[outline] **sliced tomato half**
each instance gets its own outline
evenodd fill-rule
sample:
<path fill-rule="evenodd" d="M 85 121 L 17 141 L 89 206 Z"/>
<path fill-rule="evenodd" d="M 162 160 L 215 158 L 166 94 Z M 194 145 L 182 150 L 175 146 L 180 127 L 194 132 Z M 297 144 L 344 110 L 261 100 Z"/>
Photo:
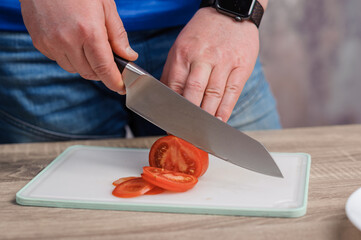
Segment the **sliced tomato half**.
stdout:
<path fill-rule="evenodd" d="M 129 180 L 137 178 L 138 177 L 124 177 L 120 178 L 112 183 L 114 186 L 120 185 L 119 184 Z"/>
<path fill-rule="evenodd" d="M 114 196 L 122 198 L 129 198 L 136 197 L 142 195 L 151 190 L 155 187 L 154 185 L 140 177 L 123 182 L 116 186 L 112 193 Z"/>
<path fill-rule="evenodd" d="M 179 192 L 183 192 L 188 190 L 194 187 L 198 181 L 198 180 L 195 176 L 179 172 L 171 171 L 165 169 L 153 167 L 143 167 L 142 178 L 148 182 L 156 186 L 170 191 Z"/>
<path fill-rule="evenodd" d="M 203 175 L 206 171 L 208 167 L 209 162 L 208 153 L 196 147 L 188 142 L 173 135 L 163 137 L 159 138 L 152 146 L 150 150 L 149 157 L 149 165 L 153 167 L 161 168 L 173 171 L 180 172 L 192 175 L 198 178 Z"/>
<path fill-rule="evenodd" d="M 154 187 L 154 188 L 144 194 L 145 195 L 156 195 L 164 192 L 166 190 L 159 187 Z"/>

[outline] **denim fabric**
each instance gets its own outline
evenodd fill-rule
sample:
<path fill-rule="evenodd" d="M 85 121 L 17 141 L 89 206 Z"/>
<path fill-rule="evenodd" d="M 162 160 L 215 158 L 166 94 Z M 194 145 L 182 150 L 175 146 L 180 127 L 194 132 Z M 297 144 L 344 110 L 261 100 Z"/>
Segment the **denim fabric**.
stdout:
<path fill-rule="evenodd" d="M 260 61 L 258 58 L 255 67 L 240 96 L 229 120 L 228 119 L 228 124 L 237 129 L 244 131 L 276 129 L 280 129 L 281 127 L 279 116 L 277 109 L 275 100 L 268 83 L 265 78 Z"/>
<path fill-rule="evenodd" d="M 61 69 L 55 62 L 48 59 L 35 49 L 28 34 L 20 32 L 0 32 L 0 143 L 55 141 L 78 139 L 91 139 L 125 137 L 125 126 L 129 125 L 135 136 L 161 135 L 165 133 L 125 108 L 125 97 L 108 90 L 101 82 L 85 80 L 78 75 L 69 73 Z M 258 60 L 253 73 L 246 85 L 230 119 L 229 124 L 241 130 L 248 130 L 280 128 L 276 106 L 268 85 L 263 75 L 260 64 Z M 172 28 L 163 30 L 134 32 L 130 32 L 129 37 L 132 47 L 141 55 L 136 63 L 159 79 L 169 50 L 181 28 Z"/>

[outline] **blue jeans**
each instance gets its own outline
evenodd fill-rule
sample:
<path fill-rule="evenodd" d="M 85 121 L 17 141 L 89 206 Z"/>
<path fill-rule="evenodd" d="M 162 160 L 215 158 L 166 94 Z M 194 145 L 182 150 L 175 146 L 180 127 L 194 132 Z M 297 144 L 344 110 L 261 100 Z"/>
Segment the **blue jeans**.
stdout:
<path fill-rule="evenodd" d="M 56 141 L 83 139 L 92 139 L 125 137 L 125 126 L 129 126 L 134 136 L 150 136 L 166 134 L 163 131 L 128 110 L 125 106 L 125 97 L 108 90 L 101 82 L 85 80 L 78 75 L 69 73 L 60 68 L 55 62 L 48 59 L 33 47 L 31 39 L 27 33 L 19 32 L 0 32 L 0 143 Z M 262 71 L 261 65 L 258 60 L 256 66 L 241 95 L 229 121 L 230 125 L 240 130 L 275 129 L 280 128 L 279 119 L 274 99 Z M 159 79 L 169 50 L 178 35 L 180 28 L 172 28 L 170 29 L 136 32 L 129 32 L 129 39 L 132 46 L 141 56 L 136 63 Z"/>

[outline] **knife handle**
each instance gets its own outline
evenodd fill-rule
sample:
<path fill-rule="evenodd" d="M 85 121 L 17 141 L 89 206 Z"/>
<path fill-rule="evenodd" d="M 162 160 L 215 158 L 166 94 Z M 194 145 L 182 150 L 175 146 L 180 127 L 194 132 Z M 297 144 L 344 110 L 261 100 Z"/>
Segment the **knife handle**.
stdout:
<path fill-rule="evenodd" d="M 113 53 L 115 62 L 116 63 L 118 68 L 119 68 L 120 73 L 123 73 L 123 71 L 128 63 L 130 62 L 120 57 Z"/>

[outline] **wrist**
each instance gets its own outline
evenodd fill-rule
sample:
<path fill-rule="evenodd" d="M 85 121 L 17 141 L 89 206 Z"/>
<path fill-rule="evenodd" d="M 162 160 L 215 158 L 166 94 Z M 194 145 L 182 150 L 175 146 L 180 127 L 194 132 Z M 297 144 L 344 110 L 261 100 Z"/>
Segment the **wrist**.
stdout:
<path fill-rule="evenodd" d="M 212 7 L 204 7 L 199 9 L 196 13 L 196 15 L 208 19 L 208 20 L 210 24 L 223 25 L 223 24 L 232 25 L 237 29 L 242 29 L 242 30 L 246 29 L 251 32 L 256 33 L 258 36 L 258 29 L 256 25 L 252 22 L 248 20 L 240 22 L 235 20 L 235 19 L 220 13 L 214 8 Z"/>
<path fill-rule="evenodd" d="M 242 32 L 247 35 L 250 39 L 254 39 L 254 40 L 259 38 L 259 31 L 257 27 L 253 22 L 249 21 L 247 21 L 239 22 L 232 18 L 223 14 L 220 14 L 215 8 L 211 7 L 205 7 L 199 9 L 194 16 L 196 21 L 200 20 L 206 22 L 210 25 L 217 26 L 223 30 L 227 30 L 225 34 L 229 33 L 231 34 L 235 32 Z"/>

